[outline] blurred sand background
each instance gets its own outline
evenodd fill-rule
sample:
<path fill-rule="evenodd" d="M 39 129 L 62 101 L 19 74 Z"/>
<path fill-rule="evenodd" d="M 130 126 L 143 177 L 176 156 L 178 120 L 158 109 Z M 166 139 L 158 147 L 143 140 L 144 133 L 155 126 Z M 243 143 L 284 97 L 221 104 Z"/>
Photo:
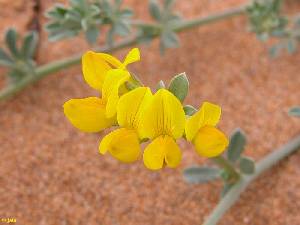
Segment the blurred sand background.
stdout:
<path fill-rule="evenodd" d="M 121 164 L 109 156 L 100 156 L 98 152 L 99 134 L 84 134 L 72 127 L 63 115 L 62 104 L 70 98 L 92 96 L 97 94 L 85 84 L 82 78 L 80 65 L 47 77 L 20 93 L 10 101 L 0 104 L 0 217 L 14 217 L 19 225 L 147 225 L 189 225 L 200 224 L 217 203 L 221 186 L 220 181 L 202 185 L 189 185 L 182 180 L 182 169 L 190 165 L 207 163 L 208 161 L 197 156 L 192 147 L 184 142 L 180 142 L 183 152 L 183 159 L 179 169 L 165 169 L 159 172 L 152 172 L 144 168 L 142 161 L 132 164 Z M 221 105 L 223 109 L 222 120 L 219 127 L 229 135 L 234 128 L 241 127 L 248 134 L 248 144 L 246 153 L 258 160 L 300 132 L 300 120 L 287 115 L 289 107 L 300 104 L 300 51 L 292 55 L 284 54 L 274 60 L 267 55 L 267 46 L 256 40 L 255 35 L 247 32 L 245 17 L 241 16 L 185 32 L 180 34 L 181 46 L 177 49 L 168 50 L 162 58 L 159 54 L 157 40 L 151 46 L 141 46 L 142 60 L 129 68 L 135 72 L 149 85 L 153 87 L 161 79 L 168 81 L 173 75 L 185 71 L 191 82 L 190 94 L 186 102 L 198 106 L 202 101 L 207 100 Z M 293 225 L 300 224 L 300 154 L 296 153 L 262 176 L 243 194 L 237 204 L 223 218 L 221 225 Z M 16 0 L 0 0 L 0 36 L 2 41 L 7 27 L 13 26 L 23 33 L 31 27 L 33 18 L 37 18 L 41 27 L 46 21 L 42 14 L 54 3 L 63 1 L 41 0 L 39 13 L 33 11 L 34 1 Z M 37 60 L 41 64 L 88 49 L 82 38 L 71 39 L 55 43 L 46 42 L 46 33 L 41 30 L 42 42 L 39 47 Z M 178 0 L 175 8 L 188 18 L 199 15 L 206 15 L 243 4 L 244 0 Z M 125 5 L 130 5 L 135 9 L 139 18 L 144 18 L 148 13 L 147 1 L 133 0 L 125 0 Z M 290 0 L 286 4 L 286 10 L 293 12 L 300 11 L 300 1 Z M 126 49 L 114 54 L 119 57 L 125 57 Z"/>

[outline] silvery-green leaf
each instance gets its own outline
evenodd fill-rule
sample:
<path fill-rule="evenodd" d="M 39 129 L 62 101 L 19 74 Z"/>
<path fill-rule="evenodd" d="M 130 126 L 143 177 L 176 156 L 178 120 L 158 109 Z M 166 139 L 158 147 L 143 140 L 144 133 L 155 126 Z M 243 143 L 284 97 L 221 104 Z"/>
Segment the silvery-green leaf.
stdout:
<path fill-rule="evenodd" d="M 121 22 L 116 23 L 114 27 L 115 32 L 119 35 L 121 36 L 125 36 L 129 34 L 130 33 L 130 29 L 129 25 L 125 23 L 120 21 Z"/>
<path fill-rule="evenodd" d="M 19 56 L 19 52 L 17 48 L 17 34 L 15 29 L 10 28 L 6 33 L 5 38 L 6 44 L 12 55 L 17 58 Z"/>
<path fill-rule="evenodd" d="M 155 20 L 160 21 L 161 19 L 161 14 L 159 6 L 157 1 L 155 0 L 150 0 L 149 5 L 149 10 L 151 15 Z"/>
<path fill-rule="evenodd" d="M 84 17 L 81 21 L 81 26 L 84 31 L 87 31 L 89 29 L 89 25 L 87 19 L 85 18 Z"/>
<path fill-rule="evenodd" d="M 240 161 L 239 162 L 239 166 L 242 173 L 246 174 L 250 174 L 254 173 L 255 169 L 255 165 L 254 160 L 248 157 L 241 157 Z"/>
<path fill-rule="evenodd" d="M 190 168 L 186 168 L 183 172 L 184 179 L 189 183 L 196 184 L 201 183 L 205 183 L 216 179 L 220 177 L 220 170 L 216 168 L 210 167 L 188 167 Z"/>
<path fill-rule="evenodd" d="M 56 41 L 66 38 L 72 37 L 77 35 L 77 32 L 76 31 L 72 31 L 66 30 L 68 31 L 63 31 L 59 33 L 49 34 L 48 38 L 49 40 L 50 41 Z"/>
<path fill-rule="evenodd" d="M 122 9 L 121 16 L 124 18 L 129 18 L 133 16 L 133 11 L 130 9 L 124 9 L 123 11 Z"/>
<path fill-rule="evenodd" d="M 197 111 L 193 106 L 189 105 L 185 105 L 183 108 L 185 113 L 185 115 L 191 116 L 197 112 Z"/>
<path fill-rule="evenodd" d="M 244 133 L 241 129 L 237 128 L 233 133 L 230 138 L 230 142 L 228 147 L 227 156 L 228 158 L 231 162 L 235 162 L 238 158 L 239 159 L 241 155 L 245 148 L 246 142 L 246 137 Z"/>
<path fill-rule="evenodd" d="M 0 49 L 0 65 L 12 67 L 10 66 L 13 66 L 13 61 L 5 51 L 1 48 Z"/>
<path fill-rule="evenodd" d="M 30 33 L 26 35 L 23 41 L 22 49 L 21 50 L 22 55 L 25 59 L 33 57 L 35 51 L 37 46 L 38 41 L 38 37 L 37 33 L 33 31 L 33 32 Z"/>
<path fill-rule="evenodd" d="M 88 41 L 88 42 L 92 44 L 96 42 L 99 35 L 99 29 L 96 27 L 89 27 L 86 32 L 85 34 L 86 38 Z"/>
<path fill-rule="evenodd" d="M 48 33 L 49 32 L 53 33 L 58 32 L 62 30 L 63 30 L 62 25 L 56 22 L 54 23 L 48 23 L 45 25 L 45 29 Z"/>
<path fill-rule="evenodd" d="M 183 102 L 188 93 L 189 87 L 189 82 L 187 77 L 185 73 L 181 73 L 173 77 L 168 88 L 168 90 L 174 94 L 181 102 Z"/>
<path fill-rule="evenodd" d="M 162 33 L 161 40 L 161 41 L 164 47 L 167 48 L 171 48 L 178 47 L 179 45 L 179 40 L 177 36 L 174 32 L 170 31 L 165 31 Z"/>
<path fill-rule="evenodd" d="M 292 108 L 289 110 L 289 115 L 293 116 L 300 117 L 300 106 L 296 106 Z"/>

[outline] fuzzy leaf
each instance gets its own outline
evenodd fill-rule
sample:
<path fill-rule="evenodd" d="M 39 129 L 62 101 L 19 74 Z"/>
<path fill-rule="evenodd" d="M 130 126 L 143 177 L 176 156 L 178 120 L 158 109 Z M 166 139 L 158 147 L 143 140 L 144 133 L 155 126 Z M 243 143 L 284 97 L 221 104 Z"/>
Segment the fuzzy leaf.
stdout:
<path fill-rule="evenodd" d="M 183 102 L 188 93 L 189 87 L 189 82 L 187 77 L 185 73 L 183 73 L 176 75 L 171 81 L 168 90 L 171 92 L 182 102 Z"/>
<path fill-rule="evenodd" d="M 87 39 L 89 43 L 94 44 L 96 42 L 99 35 L 99 29 L 96 27 L 89 27 L 86 32 L 85 34 L 86 38 Z"/>
<path fill-rule="evenodd" d="M 293 116 L 300 117 L 300 106 L 296 106 L 292 108 L 289 110 L 289 115 Z"/>
<path fill-rule="evenodd" d="M 196 184 L 201 183 L 205 183 L 211 181 L 220 177 L 220 170 L 216 168 L 210 167 L 188 167 L 190 168 L 186 168 L 183 172 L 184 179 L 189 183 Z"/>
<path fill-rule="evenodd" d="M 32 58 L 36 49 L 38 41 L 38 36 L 36 32 L 32 32 L 28 34 L 27 34 L 24 39 L 21 51 L 22 55 L 25 59 L 30 58 Z"/>
<path fill-rule="evenodd" d="M 13 66 L 13 61 L 9 56 L 4 50 L 0 48 L 0 65 L 7 66 L 9 66 L 7 67 Z"/>
<path fill-rule="evenodd" d="M 161 14 L 159 6 L 157 1 L 155 0 L 150 0 L 149 5 L 149 10 L 151 15 L 155 20 L 160 21 L 161 17 Z"/>
<path fill-rule="evenodd" d="M 241 172 L 245 174 L 250 174 L 254 173 L 255 169 L 255 165 L 254 160 L 248 157 L 242 157 L 240 160 L 239 164 Z"/>
<path fill-rule="evenodd" d="M 239 128 L 235 130 L 231 136 L 230 141 L 228 148 L 227 155 L 228 159 L 232 162 L 234 162 L 238 159 L 239 159 L 241 155 L 245 148 L 246 142 L 246 137 L 244 133 L 241 129 L 240 130 Z"/>
<path fill-rule="evenodd" d="M 6 43 L 7 46 L 13 56 L 17 58 L 19 56 L 19 52 L 17 48 L 17 33 L 15 29 L 10 28 L 6 33 L 5 39 Z"/>

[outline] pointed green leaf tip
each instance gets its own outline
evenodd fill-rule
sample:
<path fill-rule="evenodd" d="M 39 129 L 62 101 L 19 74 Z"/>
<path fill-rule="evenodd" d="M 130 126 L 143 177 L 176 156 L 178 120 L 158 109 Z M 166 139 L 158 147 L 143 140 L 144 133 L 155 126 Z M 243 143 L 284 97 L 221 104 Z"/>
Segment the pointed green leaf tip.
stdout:
<path fill-rule="evenodd" d="M 189 183 L 196 184 L 201 183 L 205 183 L 213 180 L 219 177 L 220 177 L 220 170 L 216 168 L 210 167 L 188 167 L 190 168 L 186 168 L 183 172 L 184 179 Z"/>
<path fill-rule="evenodd" d="M 164 81 L 160 80 L 156 86 L 156 91 L 158 91 L 160 89 L 166 88 L 165 87 Z"/>
<path fill-rule="evenodd" d="M 289 111 L 289 115 L 293 116 L 300 117 L 300 106 L 298 106 L 291 108 Z"/>
<path fill-rule="evenodd" d="M 19 55 L 19 52 L 17 48 L 17 33 L 15 29 L 11 28 L 6 32 L 5 38 L 6 44 L 11 53 L 11 55 L 15 57 L 16 59 Z"/>
<path fill-rule="evenodd" d="M 187 77 L 185 73 L 183 73 L 176 75 L 171 81 L 168 90 L 171 92 L 182 102 L 183 102 L 188 93 L 189 87 L 189 82 Z"/>
<path fill-rule="evenodd" d="M 227 155 L 228 159 L 232 162 L 234 162 L 239 159 L 241 155 L 245 148 L 246 142 L 246 137 L 244 133 L 241 129 L 239 129 L 239 128 L 235 130 L 231 136 L 230 141 L 228 148 Z"/>
<path fill-rule="evenodd" d="M 150 0 L 149 5 L 149 11 L 151 15 L 155 20 L 160 21 L 161 17 L 161 14 L 159 6 L 157 1 L 155 0 Z"/>
<path fill-rule="evenodd" d="M 242 157 L 240 160 L 239 165 L 241 172 L 245 174 L 250 174 L 254 173 L 255 169 L 255 165 L 254 160 L 248 157 Z"/>
<path fill-rule="evenodd" d="M 191 116 L 197 112 L 197 111 L 193 106 L 189 105 L 185 105 L 183 108 L 186 115 Z"/>
<path fill-rule="evenodd" d="M 34 31 L 26 35 L 23 41 L 23 43 L 21 51 L 22 55 L 25 59 L 32 58 L 35 52 L 38 42 L 38 34 Z"/>

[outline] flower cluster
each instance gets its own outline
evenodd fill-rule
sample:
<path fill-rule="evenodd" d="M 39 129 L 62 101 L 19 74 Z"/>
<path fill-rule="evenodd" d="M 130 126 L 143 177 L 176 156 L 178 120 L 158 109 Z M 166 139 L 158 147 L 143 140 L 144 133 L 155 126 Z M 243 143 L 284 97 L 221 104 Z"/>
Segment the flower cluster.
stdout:
<path fill-rule="evenodd" d="M 153 94 L 150 88 L 137 84 L 136 80 L 128 70 L 127 65 L 140 60 L 140 53 L 138 49 L 134 48 L 127 55 L 123 62 L 108 54 L 89 51 L 82 56 L 82 68 L 85 81 L 93 88 L 97 90 L 101 93 L 101 97 L 91 97 L 80 99 L 71 99 L 64 104 L 64 113 L 71 123 L 77 128 L 85 132 L 98 132 L 115 125 L 120 127 L 104 137 L 99 146 L 99 152 L 102 154 L 109 152 L 113 157 L 123 162 L 129 163 L 138 160 L 142 155 L 141 142 L 149 142 L 143 152 L 143 160 L 146 167 L 152 170 L 162 169 L 165 165 L 172 168 L 178 166 L 181 160 L 182 154 L 176 140 L 183 137 L 187 140 L 193 143 L 198 154 L 205 157 L 214 157 L 219 155 L 224 151 L 228 144 L 228 140 L 224 134 L 215 127 L 220 119 L 221 111 L 220 107 L 212 103 L 204 102 L 199 110 L 190 116 L 186 115 L 181 102 L 172 92 L 162 87 Z"/>

